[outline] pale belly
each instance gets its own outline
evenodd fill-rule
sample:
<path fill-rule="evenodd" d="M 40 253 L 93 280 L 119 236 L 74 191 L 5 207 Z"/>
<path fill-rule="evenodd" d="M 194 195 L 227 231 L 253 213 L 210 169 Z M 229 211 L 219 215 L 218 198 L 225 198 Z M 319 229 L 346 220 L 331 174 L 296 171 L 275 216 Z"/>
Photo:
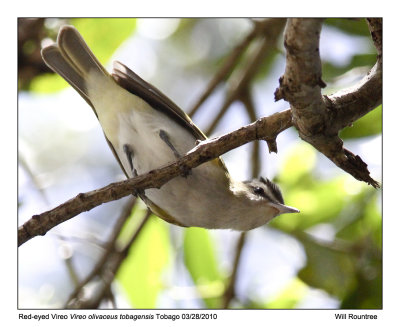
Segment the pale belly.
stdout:
<path fill-rule="evenodd" d="M 145 196 L 152 202 L 181 224 L 187 226 L 197 226 L 214 228 L 218 214 L 225 210 L 224 203 L 228 203 L 229 181 L 224 169 L 211 161 L 191 170 L 186 177 L 179 176 L 166 183 L 159 189 L 145 189 Z M 156 169 L 176 160 L 173 150 L 161 138 L 159 134 L 161 129 L 165 131 L 176 150 L 182 156 L 194 147 L 197 139 L 188 131 L 173 121 L 166 121 L 164 116 L 157 113 L 157 115 L 120 115 L 119 120 L 119 145 L 115 148 L 127 174 L 133 178 L 133 174 L 127 156 L 123 149 L 124 144 L 129 144 L 133 151 L 133 166 L 139 176 L 151 170 Z"/>

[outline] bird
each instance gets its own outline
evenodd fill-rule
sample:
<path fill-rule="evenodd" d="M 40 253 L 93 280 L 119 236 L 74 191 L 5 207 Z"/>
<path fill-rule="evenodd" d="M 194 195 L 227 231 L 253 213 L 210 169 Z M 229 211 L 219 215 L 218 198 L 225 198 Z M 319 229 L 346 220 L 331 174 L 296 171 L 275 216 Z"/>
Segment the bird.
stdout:
<path fill-rule="evenodd" d="M 111 75 L 102 65 L 90 49 L 79 32 L 74 26 L 64 25 L 60 29 L 55 43 L 45 47 L 41 51 L 44 62 L 55 72 L 66 80 L 92 108 L 103 130 L 107 143 L 127 178 L 132 178 L 172 162 L 183 156 L 200 142 L 207 140 L 206 136 L 193 122 L 187 114 L 157 88 L 144 80 L 119 61 L 114 61 Z M 298 213 L 298 209 L 285 205 L 282 194 L 278 186 L 267 178 L 262 177 L 247 181 L 237 181 L 231 177 L 222 159 L 219 157 L 202 164 L 169 181 L 159 188 L 151 188 L 138 191 L 134 196 L 139 196 L 154 214 L 172 224 L 184 227 L 200 227 L 208 229 L 228 229 L 240 231 L 246 231 L 262 226 L 278 215 L 286 213 Z"/>

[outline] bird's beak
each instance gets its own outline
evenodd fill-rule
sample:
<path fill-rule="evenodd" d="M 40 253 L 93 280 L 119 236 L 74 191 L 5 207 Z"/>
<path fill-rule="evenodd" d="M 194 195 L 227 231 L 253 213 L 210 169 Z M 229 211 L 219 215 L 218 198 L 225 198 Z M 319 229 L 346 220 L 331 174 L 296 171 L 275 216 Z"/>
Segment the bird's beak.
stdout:
<path fill-rule="evenodd" d="M 272 203 L 269 205 L 275 208 L 279 211 L 279 214 L 290 213 L 299 213 L 300 211 L 296 208 L 289 206 L 284 205 L 282 204 Z"/>

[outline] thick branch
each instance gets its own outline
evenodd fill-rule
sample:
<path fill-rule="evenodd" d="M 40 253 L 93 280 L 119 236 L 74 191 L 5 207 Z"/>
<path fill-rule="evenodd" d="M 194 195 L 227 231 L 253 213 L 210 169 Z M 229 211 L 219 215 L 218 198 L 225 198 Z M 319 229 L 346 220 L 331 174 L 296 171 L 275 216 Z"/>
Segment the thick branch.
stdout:
<path fill-rule="evenodd" d="M 293 110 L 293 120 L 300 133 L 306 135 L 313 135 L 322 132 L 324 128 L 324 121 L 327 115 L 321 93 L 321 87 L 325 86 L 321 79 L 322 70 L 319 54 L 319 39 L 323 20 L 319 19 L 289 19 L 285 31 L 285 38 L 284 42 L 287 53 L 286 60 L 286 67 L 284 75 L 280 78 L 280 85 L 275 94 L 275 99 L 278 100 L 283 98 L 290 103 Z"/>
<path fill-rule="evenodd" d="M 311 144 L 339 167 L 357 179 L 366 182 L 374 187 L 379 187 L 378 183 L 370 177 L 367 166 L 359 156 L 355 155 L 343 147 L 343 142 L 338 135 L 339 131 L 367 113 L 382 102 L 382 72 L 380 56 L 375 66 L 361 82 L 352 88 L 338 92 L 330 96 L 322 97 L 321 90 L 325 85 L 321 78 L 321 62 L 319 54 L 319 39 L 322 23 L 322 19 L 289 19 L 285 33 L 285 45 L 287 52 L 287 61 L 285 73 L 280 80 L 280 86 L 275 93 L 276 100 L 285 99 L 290 103 L 293 114 L 293 123 L 298 130 L 301 138 Z M 381 44 L 379 34 L 379 24 L 374 20 L 375 45 Z"/>
<path fill-rule="evenodd" d="M 18 244 L 19 246 L 34 237 L 40 235 L 44 235 L 51 229 L 57 225 L 83 212 L 105 203 L 130 195 L 135 191 L 142 190 L 149 188 L 159 188 L 168 181 L 182 173 L 182 168 L 183 170 L 194 168 L 235 148 L 254 140 L 275 140 L 278 134 L 292 125 L 291 118 L 291 111 L 287 110 L 261 119 L 237 130 L 219 137 L 202 142 L 180 159 L 159 169 L 153 170 L 145 174 L 120 182 L 110 184 L 100 189 L 80 194 L 55 208 L 38 215 L 35 215 L 21 226 L 18 231 Z"/>

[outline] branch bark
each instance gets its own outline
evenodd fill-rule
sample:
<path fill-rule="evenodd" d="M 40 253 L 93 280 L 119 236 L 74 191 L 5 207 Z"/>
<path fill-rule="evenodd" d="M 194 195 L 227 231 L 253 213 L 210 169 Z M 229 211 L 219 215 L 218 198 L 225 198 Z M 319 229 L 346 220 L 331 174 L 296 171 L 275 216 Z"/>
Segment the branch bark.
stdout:
<path fill-rule="evenodd" d="M 339 167 L 357 179 L 365 182 L 376 188 L 380 185 L 371 177 L 366 164 L 361 158 L 343 147 L 343 143 L 338 134 L 343 127 L 350 125 L 356 120 L 377 107 L 382 101 L 382 80 L 381 39 L 382 32 L 380 19 L 369 20 L 369 25 L 378 53 L 377 63 L 363 80 L 352 88 L 340 91 L 330 96 L 322 96 L 321 89 L 326 86 L 322 79 L 321 62 L 319 52 L 319 41 L 323 19 L 289 19 L 285 31 L 285 47 L 287 51 L 285 73 L 280 79 L 280 85 L 275 94 L 275 100 L 284 99 L 289 102 L 293 113 L 293 123 L 296 127 L 301 138 L 312 145 L 327 157 Z"/>
<path fill-rule="evenodd" d="M 184 156 L 178 160 L 165 166 L 142 175 L 120 182 L 113 183 L 100 189 L 80 194 L 53 209 L 34 216 L 18 228 L 18 247 L 34 237 L 41 235 L 45 235 L 48 231 L 57 225 L 68 220 L 82 212 L 87 211 L 103 203 L 109 202 L 130 195 L 135 191 L 142 190 L 149 188 L 159 188 L 164 184 L 173 178 L 181 174 L 183 170 L 188 170 L 196 167 L 203 163 L 213 159 L 235 148 L 254 140 L 264 140 L 268 141 L 275 140 L 278 134 L 293 125 L 290 109 L 259 119 L 251 124 L 232 132 L 216 138 L 203 141 Z"/>

